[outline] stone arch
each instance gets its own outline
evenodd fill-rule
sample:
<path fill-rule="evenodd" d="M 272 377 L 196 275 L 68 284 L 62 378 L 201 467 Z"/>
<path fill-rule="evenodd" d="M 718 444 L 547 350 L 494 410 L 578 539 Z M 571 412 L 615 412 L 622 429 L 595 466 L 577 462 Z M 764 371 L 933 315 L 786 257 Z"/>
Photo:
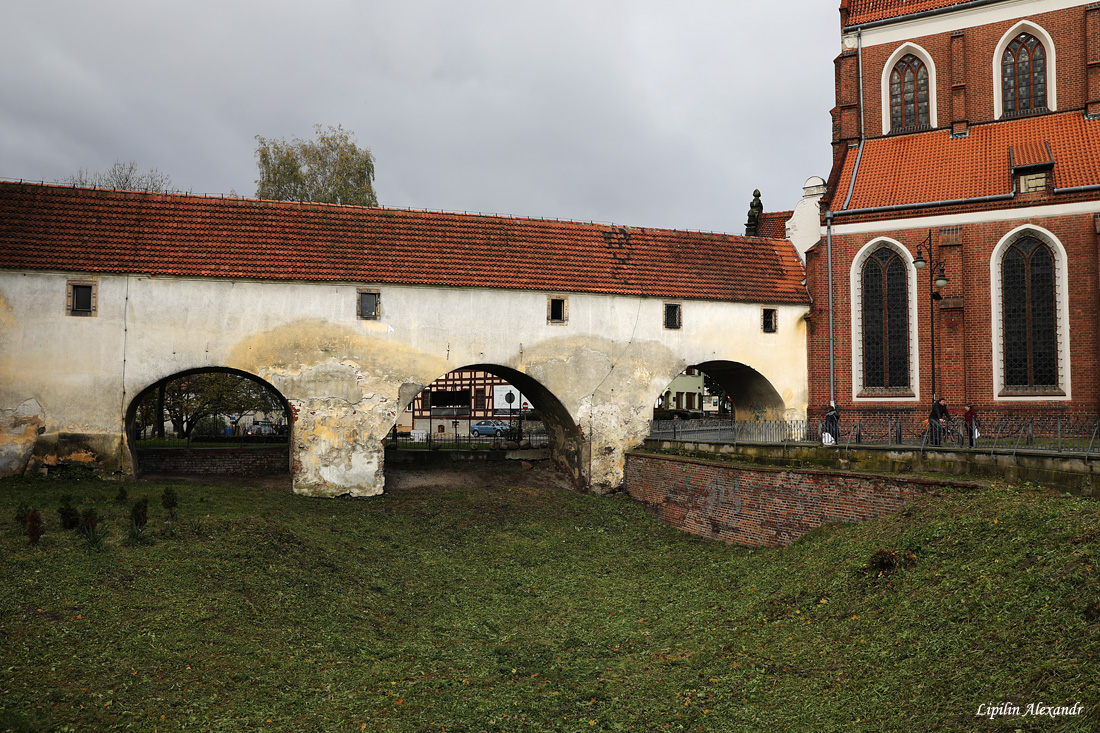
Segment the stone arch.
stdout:
<path fill-rule="evenodd" d="M 501 377 L 520 391 L 531 402 L 531 406 L 540 414 L 546 429 L 551 460 L 566 471 L 575 485 L 579 488 L 583 486 L 587 473 L 585 443 L 584 438 L 574 417 L 558 397 L 545 385 L 528 374 L 503 365 L 488 363 L 474 363 L 450 369 L 447 374 L 458 371 L 482 371 Z M 399 397 L 396 415 L 405 410 L 412 402 L 421 389 L 402 389 Z M 434 380 L 430 380 L 422 389 L 426 389 Z"/>
<path fill-rule="evenodd" d="M 268 381 L 252 373 L 238 369 L 213 365 L 187 369 L 165 376 L 153 382 L 136 394 L 127 405 L 125 416 L 124 434 L 135 476 L 140 476 L 142 472 L 137 453 L 136 417 L 140 405 L 145 398 L 161 386 L 190 375 L 208 373 L 219 373 L 232 374 L 249 380 L 263 387 L 273 394 L 288 417 L 287 465 L 289 470 L 292 464 L 290 448 L 293 444 L 294 423 L 293 418 L 294 412 L 284 394 Z"/>
<path fill-rule="evenodd" d="M 764 419 L 784 419 L 786 406 L 781 395 L 764 375 L 752 367 L 740 362 L 721 360 L 716 360 L 699 363 L 693 366 L 714 379 L 731 399 L 735 419 L 741 420 Z"/>

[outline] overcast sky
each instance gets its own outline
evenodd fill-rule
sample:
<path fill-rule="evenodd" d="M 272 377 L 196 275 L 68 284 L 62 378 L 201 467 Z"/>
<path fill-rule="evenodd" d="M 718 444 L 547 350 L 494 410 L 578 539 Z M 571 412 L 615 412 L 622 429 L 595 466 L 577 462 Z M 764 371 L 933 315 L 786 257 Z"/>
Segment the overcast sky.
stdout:
<path fill-rule="evenodd" d="M 313 124 L 342 125 L 375 154 L 378 201 L 389 206 L 598 221 L 625 225 L 742 233 L 753 188 L 760 188 L 766 211 L 792 209 L 807 177 L 828 175 L 834 56 L 839 52 L 838 0 L 685 0 L 657 2 L 646 0 L 390 0 L 283 2 L 112 0 L 4 0 L 0 37 L 0 178 L 54 181 L 83 169 L 104 170 L 117 159 L 168 173 L 175 188 L 201 193 L 255 195 L 255 135 L 277 138 L 311 137 Z"/>

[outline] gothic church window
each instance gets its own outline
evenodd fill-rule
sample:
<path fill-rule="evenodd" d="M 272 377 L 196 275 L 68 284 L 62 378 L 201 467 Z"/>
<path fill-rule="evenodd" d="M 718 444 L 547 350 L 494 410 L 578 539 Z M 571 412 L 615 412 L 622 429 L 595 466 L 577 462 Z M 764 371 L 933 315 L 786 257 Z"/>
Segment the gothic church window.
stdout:
<path fill-rule="evenodd" d="M 906 54 L 895 64 L 890 76 L 891 130 L 898 130 L 930 124 L 929 103 L 929 76 L 925 64 L 913 54 Z"/>
<path fill-rule="evenodd" d="M 1002 288 L 1004 384 L 1008 390 L 1058 390 L 1058 354 L 1054 256 L 1048 247 L 1035 238 L 1025 237 L 1015 242 L 1005 250 L 1001 266 Z"/>
<path fill-rule="evenodd" d="M 1028 33 L 1021 33 L 1008 44 L 1003 53 L 1001 62 L 1003 111 L 1007 113 L 1022 113 L 1047 107 L 1046 51 L 1039 39 Z"/>
<path fill-rule="evenodd" d="M 868 389 L 909 387 L 909 372 L 908 274 L 906 262 L 895 250 L 884 246 L 875 251 L 864 263 L 862 273 L 863 386 Z"/>

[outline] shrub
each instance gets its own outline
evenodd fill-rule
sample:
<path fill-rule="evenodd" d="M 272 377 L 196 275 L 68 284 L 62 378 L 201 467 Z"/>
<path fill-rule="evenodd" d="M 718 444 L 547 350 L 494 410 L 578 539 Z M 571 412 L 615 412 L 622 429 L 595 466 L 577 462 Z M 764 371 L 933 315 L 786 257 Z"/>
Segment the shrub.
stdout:
<path fill-rule="evenodd" d="M 31 545 L 35 545 L 45 532 L 43 519 L 37 508 L 33 508 L 28 511 L 26 525 L 27 533 Z"/>
<path fill-rule="evenodd" d="M 80 533 L 85 538 L 88 548 L 96 550 L 102 549 L 104 539 L 106 535 L 106 530 L 105 526 L 101 524 L 94 508 L 90 507 L 84 511 L 80 518 Z"/>
<path fill-rule="evenodd" d="M 72 505 L 72 495 L 64 495 L 60 498 L 62 503 L 58 510 L 62 528 L 66 530 L 70 530 L 77 529 L 80 525 L 80 516 L 78 511 Z"/>
<path fill-rule="evenodd" d="M 126 489 L 124 486 L 120 486 L 115 498 L 115 502 L 120 505 L 125 505 L 128 500 L 128 494 Z"/>
<path fill-rule="evenodd" d="M 148 499 L 143 498 L 142 500 L 135 503 L 132 508 L 129 525 L 128 536 L 128 542 L 133 545 L 148 544 L 150 541 L 147 530 L 148 518 Z"/>
<path fill-rule="evenodd" d="M 169 516 L 173 521 L 176 517 L 176 510 L 178 506 L 178 498 L 175 490 L 171 487 L 167 487 L 162 494 L 161 499 L 162 506 L 169 512 Z"/>
<path fill-rule="evenodd" d="M 148 499 L 144 498 L 133 505 L 130 518 L 132 524 L 142 530 L 146 527 L 148 520 Z"/>

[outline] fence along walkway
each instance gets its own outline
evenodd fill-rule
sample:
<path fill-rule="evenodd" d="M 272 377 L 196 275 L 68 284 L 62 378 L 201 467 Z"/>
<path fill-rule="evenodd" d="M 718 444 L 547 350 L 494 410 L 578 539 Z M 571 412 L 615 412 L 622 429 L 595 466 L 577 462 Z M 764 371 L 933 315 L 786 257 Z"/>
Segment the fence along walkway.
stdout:
<path fill-rule="evenodd" d="M 1018 449 L 1089 455 L 1095 450 L 1100 454 L 1100 418 L 1032 417 L 987 413 L 980 419 L 973 449 L 1016 453 Z M 651 422 L 650 438 L 691 442 L 822 443 L 826 431 L 824 421 L 740 421 L 717 419 L 655 420 Z M 842 420 L 833 445 L 839 448 L 854 445 L 887 445 L 920 448 L 947 447 L 969 449 L 970 443 L 962 418 L 953 418 L 941 432 L 938 442 L 926 419 L 900 416 L 868 419 L 852 422 Z"/>

